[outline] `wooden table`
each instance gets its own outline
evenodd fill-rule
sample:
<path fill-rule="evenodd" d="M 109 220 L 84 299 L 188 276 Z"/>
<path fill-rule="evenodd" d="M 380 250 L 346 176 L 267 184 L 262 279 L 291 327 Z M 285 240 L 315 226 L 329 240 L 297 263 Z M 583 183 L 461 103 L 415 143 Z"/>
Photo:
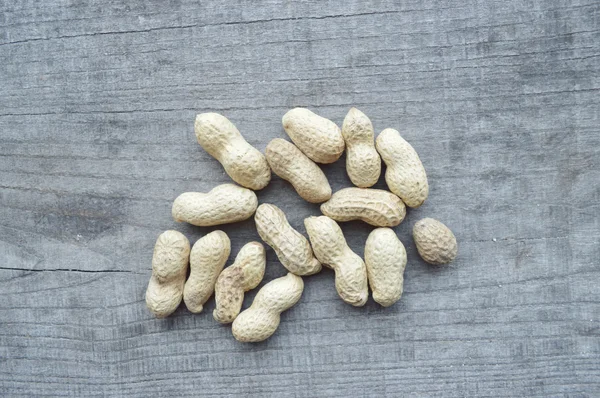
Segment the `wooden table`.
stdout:
<path fill-rule="evenodd" d="M 424 397 L 600 397 L 600 4 L 596 1 L 343 1 L 97 1 L 0 1 L 0 396 L 239 396 L 302 397 L 399 396 Z M 306 288 L 299 304 L 283 315 L 279 331 L 266 342 L 251 345 L 235 342 L 229 328 L 212 320 L 213 299 L 203 314 L 193 315 L 183 307 L 166 320 L 153 319 L 143 302 L 155 239 L 164 229 L 179 229 L 193 242 L 211 230 L 174 223 L 170 211 L 173 199 L 184 191 L 205 191 L 230 180 L 219 164 L 198 146 L 192 130 L 196 112 L 219 111 L 233 121 L 251 143 L 262 151 L 272 138 L 285 137 L 280 117 L 294 105 L 307 107 L 339 124 L 352 105 L 369 115 L 377 131 L 393 126 L 417 149 L 429 174 L 430 198 L 396 229 L 409 254 L 404 295 L 398 304 L 384 309 L 370 299 L 364 308 L 352 308 L 337 297 L 330 269 L 305 279 Z M 456 232 L 460 254 L 453 266 L 436 268 L 420 261 L 411 237 L 411 226 L 422 217 L 439 218 Z M 276 177 L 258 198 L 282 207 L 293 226 L 304 232 L 303 219 L 320 211 L 297 196 L 289 184 Z M 233 255 L 247 242 L 259 239 L 252 220 L 221 227 L 231 238 Z M 361 255 L 370 227 L 356 221 L 342 225 L 350 246 Z M 343 159 L 324 168 L 334 190 L 350 185 Z M 264 283 L 286 273 L 270 248 Z M 246 296 L 244 307 L 251 303 L 255 290 Z M 383 177 L 375 187 L 386 188 Z"/>

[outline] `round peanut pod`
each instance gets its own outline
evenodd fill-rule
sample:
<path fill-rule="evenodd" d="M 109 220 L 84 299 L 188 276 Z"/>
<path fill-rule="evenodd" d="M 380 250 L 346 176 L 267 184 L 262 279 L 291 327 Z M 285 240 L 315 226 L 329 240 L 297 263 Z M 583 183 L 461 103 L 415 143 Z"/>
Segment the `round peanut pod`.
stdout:
<path fill-rule="evenodd" d="M 213 316 L 215 320 L 221 323 L 231 323 L 238 315 L 241 309 L 244 297 L 244 293 L 256 287 L 262 280 L 264 275 L 266 263 L 266 254 L 263 245 L 258 242 L 250 242 L 243 246 L 237 255 L 233 264 L 222 271 L 217 280 L 215 287 L 215 295 L 216 307 L 213 312 Z"/>
<path fill-rule="evenodd" d="M 373 293 L 373 300 L 385 307 L 390 306 L 399 300 L 403 292 L 403 275 L 407 261 L 406 251 L 404 246 L 392 229 L 388 228 L 377 228 L 370 233 L 366 242 L 364 255 L 367 269 L 369 284 Z"/>
<path fill-rule="evenodd" d="M 361 258 L 349 248 L 338 224 L 331 218 L 324 216 L 306 218 L 304 222 L 314 252 L 318 260 L 324 265 L 331 267 L 335 272 L 335 281 L 336 289 L 339 295 L 345 302 L 354 306 L 363 306 L 366 302 L 368 298 L 367 273 L 365 264 Z"/>
<path fill-rule="evenodd" d="M 146 293 L 146 303 L 148 308 L 156 317 L 161 318 L 168 316 L 175 311 L 181 302 L 183 293 L 185 280 L 187 272 L 190 252 L 190 245 L 188 239 L 181 233 L 173 230 L 169 230 L 162 233 L 158 238 L 155 245 L 152 262 L 152 275 Z"/>
<path fill-rule="evenodd" d="M 250 218 L 257 208 L 258 202 L 256 194 L 251 190 L 232 184 L 224 184 L 216 187 L 207 193 L 189 192 L 179 195 L 175 200 L 172 207 L 172 215 L 175 221 L 180 222 L 186 222 L 198 226 L 211 226 L 241 221 Z"/>
<path fill-rule="evenodd" d="M 353 107 L 349 111 L 344 120 L 342 127 L 342 134 L 344 138 L 346 146 L 346 169 L 349 177 L 353 184 L 362 188 L 367 188 L 372 186 L 378 181 L 381 171 L 381 159 L 375 148 L 374 141 L 374 133 L 373 126 L 369 118 L 359 110 Z"/>
<path fill-rule="evenodd" d="M 261 204 L 257 209 L 255 215 L 255 219 L 257 230 L 261 238 L 274 250 L 277 255 L 279 260 L 288 271 L 297 275 L 310 275 L 320 272 L 322 267 L 320 262 L 314 256 L 311 247 L 307 239 L 290 225 L 283 211 L 271 204 Z"/>
<path fill-rule="evenodd" d="M 415 208 L 421 206 L 428 196 L 429 190 L 427 176 L 422 163 L 417 153 L 411 145 L 401 137 L 399 131 L 389 128 L 382 131 L 377 138 L 376 143 L 376 148 L 387 167 L 385 178 L 390 191 L 400 197 L 408 207 Z"/>
<path fill-rule="evenodd" d="M 345 145 L 340 128 L 333 122 L 325 118 L 320 116 L 305 108 L 294 108 L 286 113 L 281 120 L 285 131 L 297 147 L 307 156 L 315 162 L 326 164 L 335 162 L 343 153 Z"/>
<path fill-rule="evenodd" d="M 271 141 L 267 146 L 265 153 L 268 162 L 273 172 L 281 178 L 291 183 L 298 194 L 305 200 L 311 203 L 319 203 L 328 200 L 331 196 L 332 191 L 326 176 L 317 164 L 316 164 L 305 155 L 293 144 L 283 139 L 277 138 Z"/>
<path fill-rule="evenodd" d="M 454 260 L 457 254 L 457 242 L 455 237 L 451 230 L 444 224 L 432 218 L 425 218 L 416 222 L 413 228 L 413 238 L 420 256 L 428 263 L 436 265 L 441 265 L 449 263 Z"/>
<path fill-rule="evenodd" d="M 225 232 L 218 230 L 206 235 L 197 241 L 193 246 L 190 256 L 190 275 L 185 284 L 183 299 L 188 310 L 193 313 L 199 313 L 203 311 L 203 306 L 214 292 L 215 283 L 225 264 L 230 254 L 230 240 Z"/>
<path fill-rule="evenodd" d="M 321 212 L 325 215 L 337 221 L 343 222 L 354 220 L 361 220 L 371 225 L 381 227 L 390 227 L 399 225 L 404 219 L 406 212 L 405 206 L 401 199 L 388 191 L 376 189 L 351 187 L 342 189 L 333 194 L 330 200 L 321 205 Z"/>
<path fill-rule="evenodd" d="M 290 308 L 298 302 L 301 297 L 303 291 L 304 285 L 302 278 L 293 274 L 289 273 L 286 276 L 272 280 L 261 288 L 257 294 L 251 306 L 239 314 L 233 322 L 232 328 L 232 332 L 237 341 L 244 342 L 257 342 L 265 340 L 275 333 L 280 323 L 280 314 Z"/>
<path fill-rule="evenodd" d="M 226 172 L 234 181 L 243 186 L 258 191 L 268 185 L 271 177 L 270 169 L 263 154 L 247 142 L 236 127 L 225 117 L 217 113 L 203 113 L 196 116 L 195 123 L 195 133 L 199 144 L 212 156 L 222 164 Z"/>

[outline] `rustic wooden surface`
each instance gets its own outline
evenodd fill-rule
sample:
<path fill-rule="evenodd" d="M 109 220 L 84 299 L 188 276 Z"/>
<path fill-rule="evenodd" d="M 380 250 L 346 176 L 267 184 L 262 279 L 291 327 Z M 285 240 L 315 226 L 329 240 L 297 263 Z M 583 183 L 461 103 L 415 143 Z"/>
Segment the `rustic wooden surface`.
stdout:
<path fill-rule="evenodd" d="M 600 5 L 596 0 L 467 1 L 262 1 L 2 1 L 0 12 L 0 396 L 227 396 L 317 397 L 334 396 L 492 397 L 600 397 Z M 349 307 L 336 296 L 331 270 L 308 278 L 301 303 L 283 315 L 279 332 L 266 342 L 250 345 L 235 342 L 229 328 L 212 320 L 213 300 L 202 315 L 193 315 L 182 308 L 166 320 L 155 320 L 145 308 L 144 296 L 155 238 L 165 229 L 176 228 L 193 241 L 212 229 L 175 224 L 170 215 L 171 202 L 181 191 L 206 190 L 229 180 L 220 165 L 195 143 L 193 118 L 198 111 L 218 111 L 232 120 L 252 143 L 263 151 L 269 139 L 285 136 L 279 119 L 292 106 L 306 106 L 340 124 L 351 105 L 370 115 L 376 128 L 397 127 L 419 152 L 430 177 L 431 196 L 423 207 L 411 212 L 397 231 L 409 254 L 404 297 L 394 307 L 383 309 L 370 300 L 364 308 Z M 459 257 L 452 267 L 436 268 L 419 261 L 409 231 L 416 220 L 427 215 L 449 224 L 459 239 Z M 304 233 L 303 218 L 318 213 L 318 206 L 305 204 L 283 180 L 276 177 L 258 198 L 281 206 L 294 226 Z M 232 239 L 232 253 L 258 236 L 252 221 L 222 227 Z M 352 248 L 361 254 L 369 228 L 358 222 L 342 226 Z M 335 190 L 349 185 L 342 160 L 324 168 Z M 270 248 L 265 282 L 285 273 Z"/>

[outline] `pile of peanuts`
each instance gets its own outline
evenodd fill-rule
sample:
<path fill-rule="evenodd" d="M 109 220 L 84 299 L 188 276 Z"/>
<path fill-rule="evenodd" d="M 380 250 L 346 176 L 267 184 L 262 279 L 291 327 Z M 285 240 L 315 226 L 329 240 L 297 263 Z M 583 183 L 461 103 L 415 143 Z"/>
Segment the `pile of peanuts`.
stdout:
<path fill-rule="evenodd" d="M 282 116 L 283 127 L 293 143 L 280 138 L 273 139 L 268 145 L 264 155 L 248 143 L 228 119 L 216 112 L 196 115 L 195 132 L 199 145 L 222 164 L 228 175 L 239 185 L 223 184 L 206 193 L 186 192 L 176 198 L 172 207 L 172 216 L 177 221 L 199 226 L 212 226 L 246 220 L 253 215 L 260 238 L 273 249 L 281 263 L 289 272 L 286 276 L 272 280 L 260 289 L 250 307 L 241 312 L 244 293 L 258 286 L 265 274 L 266 255 L 264 246 L 258 242 L 251 242 L 242 247 L 232 265 L 223 269 L 230 255 L 230 240 L 225 232 L 216 230 L 199 239 L 191 249 L 188 239 L 179 232 L 170 229 L 159 236 L 154 249 L 151 278 L 146 293 L 146 305 L 156 317 L 163 318 L 174 312 L 183 300 L 189 311 L 199 314 L 214 291 L 216 303 L 213 318 L 220 323 L 232 323 L 232 334 L 240 342 L 258 342 L 269 338 L 279 326 L 280 314 L 297 303 L 305 287 L 302 277 L 320 272 L 323 265 L 334 269 L 336 290 L 343 301 L 354 306 L 363 306 L 368 298 L 370 285 L 374 301 L 387 308 L 399 300 L 403 291 L 403 275 L 407 261 L 405 247 L 391 228 L 400 224 L 406 215 L 406 207 L 417 208 L 426 200 L 429 190 L 426 172 L 416 151 L 395 129 L 382 130 L 375 141 L 373 126 L 369 118 L 355 107 L 349 110 L 340 129 L 335 123 L 304 108 L 294 108 Z M 259 204 L 254 190 L 261 190 L 271 181 L 271 171 L 291 184 L 297 193 L 308 202 L 319 203 L 323 216 L 312 216 L 303 220 L 309 240 L 291 226 L 282 210 L 272 204 Z M 457 256 L 457 243 L 454 235 L 442 222 L 426 217 L 414 224 L 413 237 L 419 254 L 426 262 L 437 265 L 447 264 Z M 376 227 L 369 235 L 364 250 L 364 260 L 350 249 L 338 224 L 349 220 L 361 220 Z M 333 194 L 327 178 L 317 163 L 328 164 L 339 159 L 346 147 L 346 170 L 355 187 L 341 189 Z M 371 188 L 380 178 L 382 158 L 387 167 L 385 180 L 390 191 Z"/>

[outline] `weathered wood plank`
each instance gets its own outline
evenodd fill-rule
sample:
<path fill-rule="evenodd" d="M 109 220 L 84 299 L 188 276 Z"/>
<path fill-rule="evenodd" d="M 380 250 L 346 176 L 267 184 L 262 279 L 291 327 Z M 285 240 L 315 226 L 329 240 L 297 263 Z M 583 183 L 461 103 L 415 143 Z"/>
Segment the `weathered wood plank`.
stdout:
<path fill-rule="evenodd" d="M 463 1 L 291 2 L 276 0 L 261 3 L 169 1 L 87 2 L 0 1 L 0 393 L 4 396 L 263 396 L 592 397 L 600 395 L 600 205 L 600 8 L 595 1 Z M 308 278 L 302 302 L 283 315 L 279 332 L 266 342 L 245 346 L 233 340 L 230 330 L 212 321 L 212 300 L 203 314 L 193 315 L 182 308 L 166 320 L 152 319 L 143 302 L 154 241 L 163 229 L 177 228 L 194 241 L 212 229 L 175 224 L 170 217 L 171 202 L 181 191 L 206 190 L 229 180 L 220 165 L 196 144 L 192 129 L 195 113 L 212 110 L 223 113 L 261 150 L 275 137 L 284 137 L 280 117 L 292 106 L 307 106 L 340 124 L 351 105 L 369 114 L 376 128 L 397 127 L 418 151 L 430 176 L 431 198 L 396 229 L 409 255 L 404 296 L 398 304 L 385 310 L 370 300 L 364 308 L 351 308 L 336 297 L 331 270 Z M 441 219 L 457 233 L 460 256 L 451 268 L 432 268 L 419 260 L 409 233 L 414 221 L 427 215 Z M 281 206 L 294 226 L 304 233 L 303 218 L 318 213 L 318 206 L 303 202 L 286 183 L 276 177 L 258 198 Z M 259 240 L 252 221 L 222 227 L 231 237 L 234 254 L 249 240 Z M 371 227 L 355 222 L 342 225 L 350 246 L 360 254 Z M 342 161 L 324 167 L 334 190 L 350 185 Z M 265 282 L 286 273 L 270 249 Z"/>

